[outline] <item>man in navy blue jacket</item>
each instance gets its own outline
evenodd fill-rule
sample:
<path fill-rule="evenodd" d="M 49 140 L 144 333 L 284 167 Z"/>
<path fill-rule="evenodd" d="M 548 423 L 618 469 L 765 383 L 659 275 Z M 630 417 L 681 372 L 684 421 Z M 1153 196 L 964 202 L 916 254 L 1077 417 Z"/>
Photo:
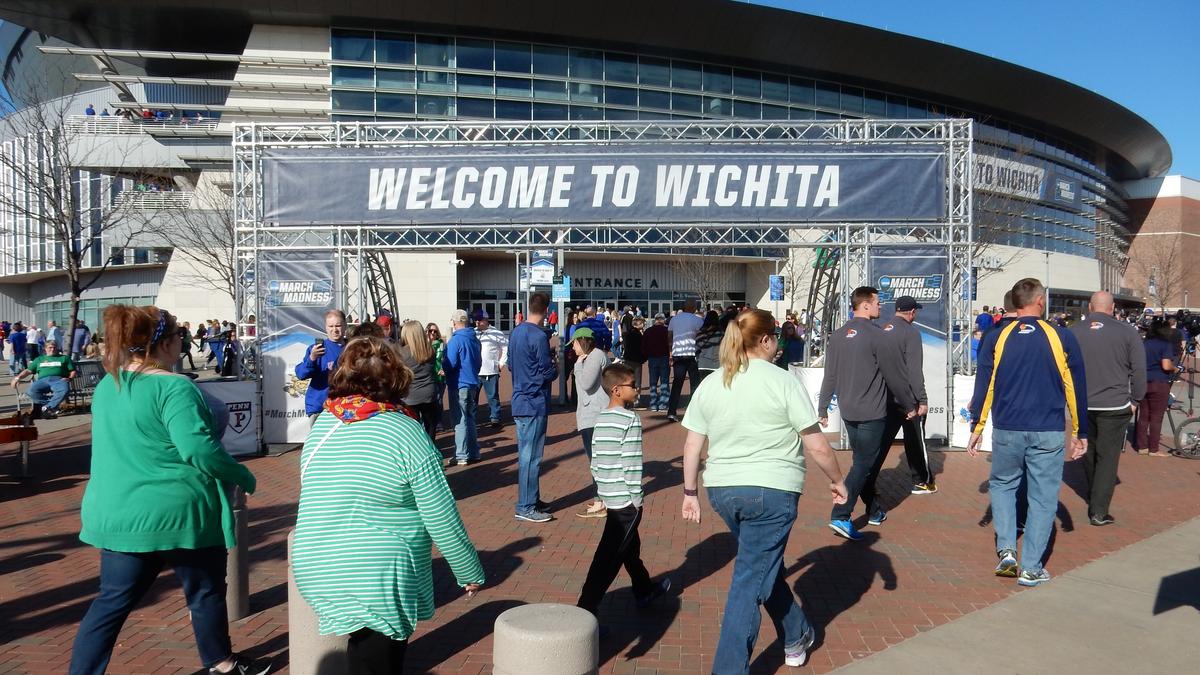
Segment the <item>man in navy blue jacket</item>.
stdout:
<path fill-rule="evenodd" d="M 989 486 L 999 563 L 995 570 L 996 576 L 1017 577 L 1020 585 L 1033 587 L 1050 579 L 1043 560 L 1053 525 L 1063 473 L 1068 419 L 1072 460 L 1085 455 L 1087 428 L 1080 425 L 1080 418 L 1087 410 L 1087 389 L 1082 351 L 1073 333 L 1040 319 L 1045 310 L 1045 289 L 1037 279 L 1027 278 L 1016 283 L 1010 293 L 1019 318 L 986 334 L 980 347 L 974 394 L 970 409 L 974 428 L 967 449 L 975 457 L 989 413 L 993 413 L 993 447 Z M 1017 490 L 1023 479 L 1027 480 L 1028 506 L 1019 571 L 1016 558 Z"/>
<path fill-rule="evenodd" d="M 322 412 L 327 397 L 329 377 L 339 358 L 345 343 L 346 327 L 346 316 L 341 310 L 328 310 L 325 315 L 326 338 L 308 347 L 302 360 L 295 368 L 296 379 L 310 381 L 305 397 L 305 410 L 311 421 Z"/>
<path fill-rule="evenodd" d="M 540 467 L 544 446 L 552 383 L 557 376 L 557 369 L 551 356 L 548 335 L 541 327 L 549 302 L 548 296 L 541 292 L 530 295 L 526 319 L 509 334 L 508 367 L 512 375 L 513 389 L 511 407 L 517 429 L 518 455 L 518 496 L 515 517 L 520 520 L 540 523 L 550 521 L 553 517 L 545 512 L 540 497 L 539 483 Z"/>
<path fill-rule="evenodd" d="M 449 398 L 451 418 L 455 429 L 455 457 L 449 462 L 450 466 L 470 464 L 481 459 L 477 435 L 476 422 L 480 384 L 479 373 L 481 362 L 481 344 L 473 327 L 468 326 L 468 313 L 460 308 L 452 312 L 451 321 L 453 331 L 446 345 L 443 361 L 447 390 L 451 393 Z"/>

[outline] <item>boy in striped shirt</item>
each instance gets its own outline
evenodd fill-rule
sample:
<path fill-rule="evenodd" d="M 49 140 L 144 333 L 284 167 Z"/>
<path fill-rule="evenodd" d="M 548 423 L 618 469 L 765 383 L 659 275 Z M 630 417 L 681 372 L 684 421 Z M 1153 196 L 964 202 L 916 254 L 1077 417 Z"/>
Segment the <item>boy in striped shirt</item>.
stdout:
<path fill-rule="evenodd" d="M 601 600 L 623 565 L 630 576 L 637 606 L 644 609 L 671 588 L 671 580 L 665 577 L 657 583 L 653 582 L 640 557 L 640 540 L 638 528 L 642 515 L 642 429 L 640 418 L 625 406 L 637 400 L 638 394 L 632 369 L 622 362 L 606 366 L 602 373 L 602 385 L 610 396 L 609 407 L 600 413 L 595 426 L 592 444 L 591 472 L 598 488 L 598 496 L 607 508 L 605 528 L 588 572 L 577 606 L 596 614 Z"/>

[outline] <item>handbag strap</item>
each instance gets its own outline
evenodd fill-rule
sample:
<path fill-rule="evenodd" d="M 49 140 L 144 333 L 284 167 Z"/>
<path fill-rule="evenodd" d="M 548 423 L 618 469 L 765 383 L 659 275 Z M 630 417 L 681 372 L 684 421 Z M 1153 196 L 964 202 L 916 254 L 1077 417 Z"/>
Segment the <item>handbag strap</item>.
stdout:
<path fill-rule="evenodd" d="M 337 429 L 343 425 L 340 421 L 335 419 L 334 425 L 321 439 L 310 454 L 305 460 L 302 465 L 301 472 L 301 479 L 302 481 L 309 465 L 326 442 L 333 434 Z"/>

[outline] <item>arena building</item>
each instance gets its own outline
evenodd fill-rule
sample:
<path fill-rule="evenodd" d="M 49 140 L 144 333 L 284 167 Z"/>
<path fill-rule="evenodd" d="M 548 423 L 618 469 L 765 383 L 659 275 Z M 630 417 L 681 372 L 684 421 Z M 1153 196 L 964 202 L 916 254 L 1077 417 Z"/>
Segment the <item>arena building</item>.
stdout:
<path fill-rule="evenodd" d="M 231 131 L 235 122 L 447 120 L 773 120 L 973 118 L 975 145 L 978 305 L 995 305 L 1014 280 L 1030 275 L 1047 279 L 1054 309 L 1071 307 L 1098 287 L 1112 291 L 1126 303 L 1141 303 L 1146 293 L 1121 286 L 1134 231 L 1128 186 L 1162 176 L 1171 164 L 1171 150 L 1162 135 L 1136 113 L 1070 82 L 962 49 L 854 24 L 738 2 L 697 0 L 685 4 L 656 0 L 614 5 L 566 1 L 351 4 L 317 0 L 289 4 L 232 2 L 175 3 L 0 0 L 0 51 L 5 57 L 3 78 L 18 108 L 63 101 L 70 141 L 99 149 L 87 165 L 71 167 L 74 188 L 96 212 L 121 207 L 148 223 L 132 238 L 104 231 L 83 261 L 86 267 L 108 269 L 83 295 L 85 315 L 95 329 L 100 306 L 119 300 L 154 301 L 190 320 L 233 317 L 232 297 L 222 293 L 222 264 L 184 253 L 195 244 L 167 234 L 166 222 L 204 211 L 209 225 L 190 225 L 191 230 L 220 232 L 222 196 L 230 191 Z M 442 322 L 455 306 L 487 309 L 507 330 L 523 297 L 517 251 L 388 254 L 402 316 Z M 564 270 L 575 279 L 571 304 L 637 305 L 649 312 L 664 310 L 698 294 L 685 257 L 646 249 L 595 253 L 567 252 Z M 0 224 L 0 314 L 9 319 L 62 320 L 70 296 L 62 276 L 61 249 L 30 214 L 8 207 Z M 722 251 L 705 284 L 712 301 L 745 302 L 769 308 L 767 275 L 782 271 L 791 279 L 786 306 L 805 307 L 816 254 L 775 249 Z M 36 140 L 8 131 L 3 151 L 10 164 L 36 155 Z M 10 172 L 0 177 L 0 205 L 19 202 L 26 188 Z M 133 120 L 101 113 L 131 111 Z"/>

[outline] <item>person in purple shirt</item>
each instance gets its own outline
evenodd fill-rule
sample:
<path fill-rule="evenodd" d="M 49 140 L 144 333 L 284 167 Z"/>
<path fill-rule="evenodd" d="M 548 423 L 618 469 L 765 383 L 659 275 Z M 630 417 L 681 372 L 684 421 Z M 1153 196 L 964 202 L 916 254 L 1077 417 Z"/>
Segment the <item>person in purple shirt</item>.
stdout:
<path fill-rule="evenodd" d="M 545 512 L 546 506 L 540 499 L 539 482 L 540 467 L 544 446 L 552 383 L 557 376 L 557 368 L 552 358 L 547 334 L 541 326 L 549 304 L 549 296 L 540 292 L 530 296 L 526 321 L 513 329 L 509 338 L 508 367 L 512 376 L 513 390 L 511 407 L 517 429 L 518 455 L 518 497 L 515 516 L 518 520 L 540 523 L 552 520 L 552 516 Z"/>
<path fill-rule="evenodd" d="M 450 411 L 455 430 L 455 457 L 449 462 L 450 466 L 471 464 L 481 459 L 477 435 L 476 422 L 480 384 L 479 373 L 481 363 L 481 345 L 474 328 L 469 325 L 467 312 L 458 308 L 452 314 L 451 319 L 453 331 L 447 343 L 442 365 L 449 393 Z"/>

